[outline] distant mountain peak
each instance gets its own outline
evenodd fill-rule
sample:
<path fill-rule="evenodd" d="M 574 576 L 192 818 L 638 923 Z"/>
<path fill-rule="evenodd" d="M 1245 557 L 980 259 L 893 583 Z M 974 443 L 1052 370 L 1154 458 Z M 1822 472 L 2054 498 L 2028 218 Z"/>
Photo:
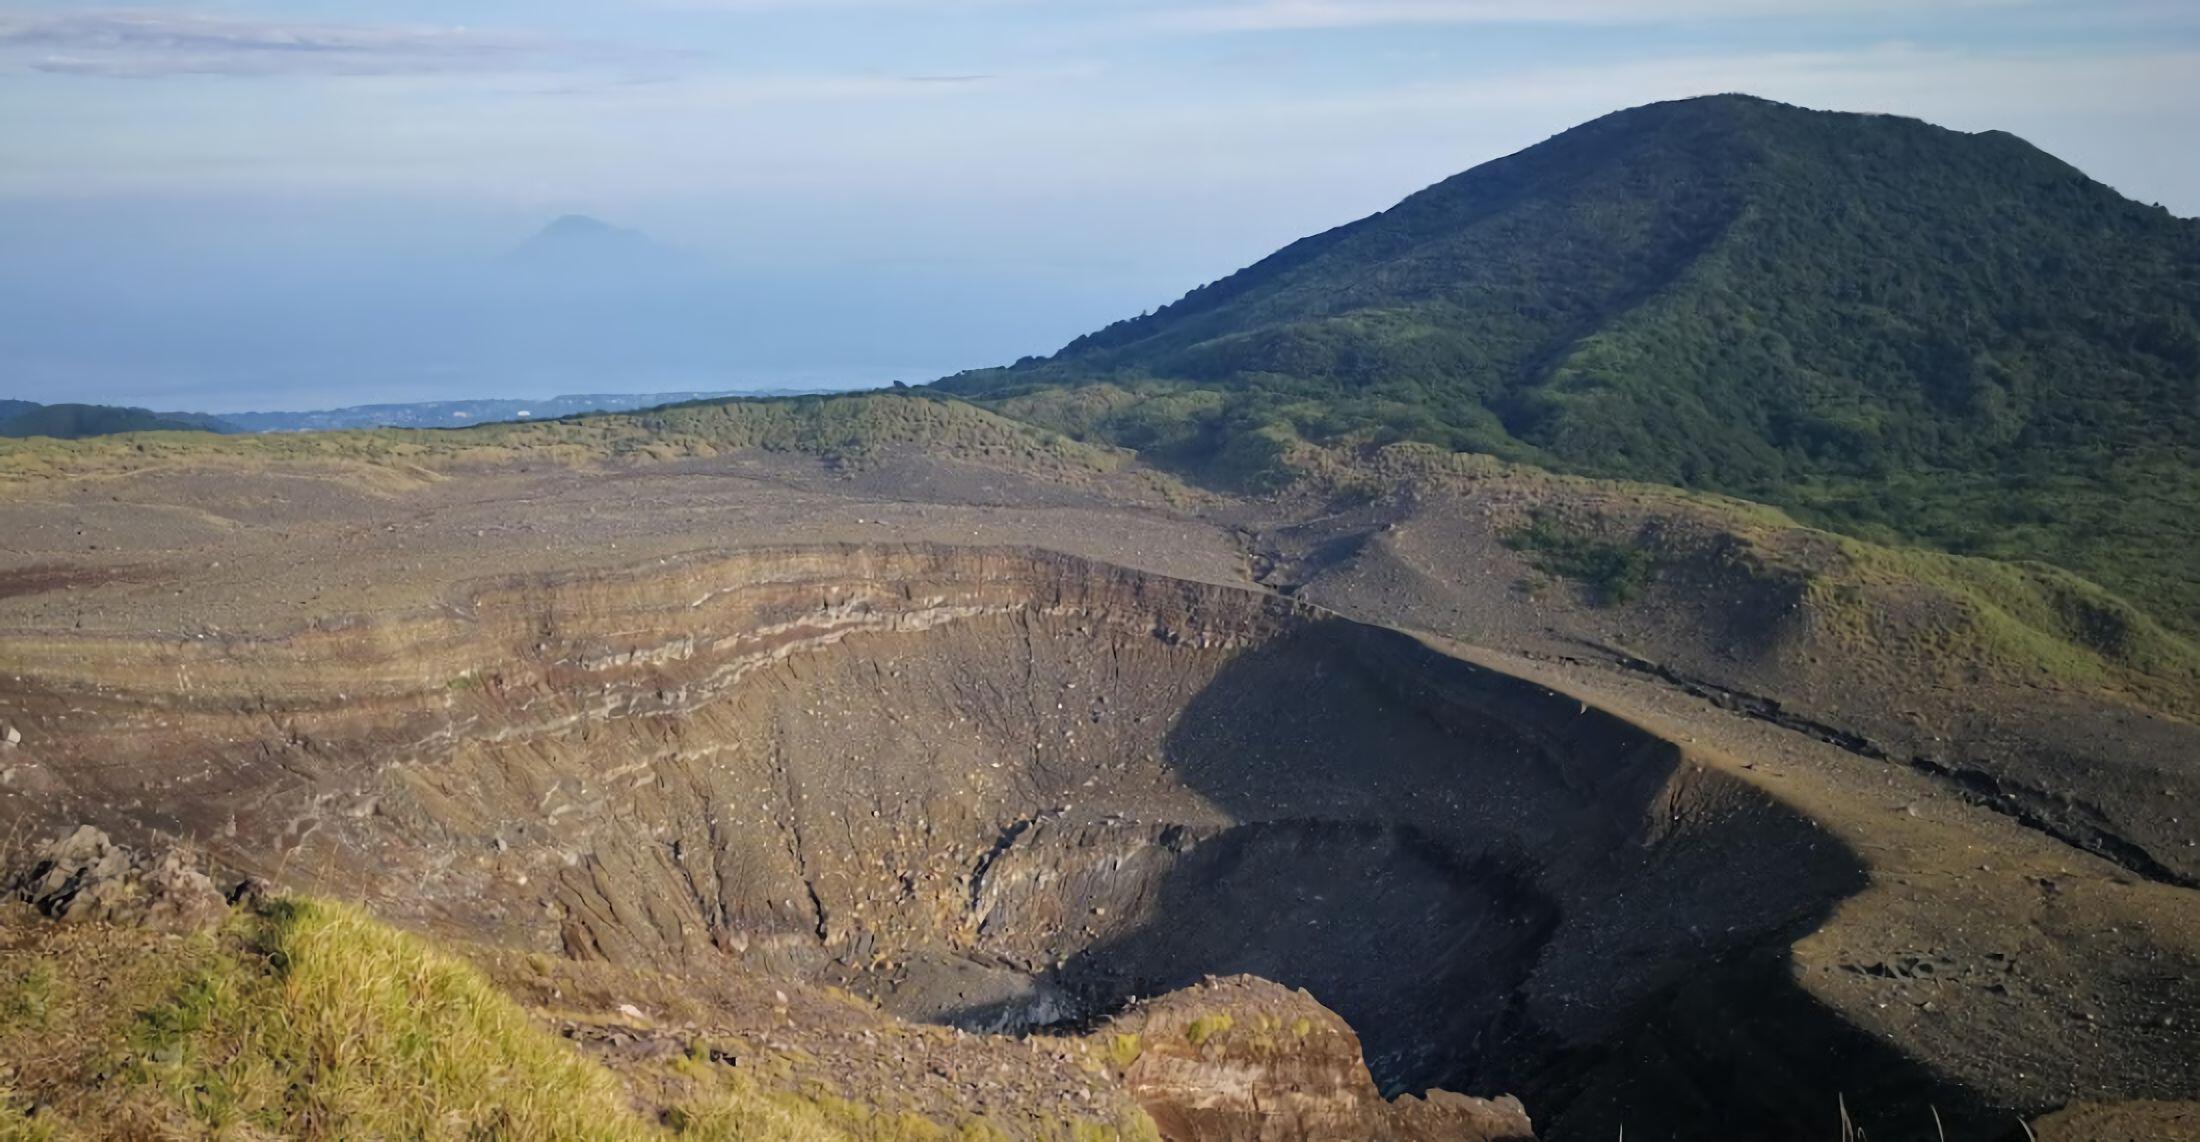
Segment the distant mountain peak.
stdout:
<path fill-rule="evenodd" d="M 582 214 L 566 214 L 553 220 L 538 233 L 537 240 L 598 239 L 612 237 L 647 240 L 639 231 L 618 227 L 593 216 Z"/>
<path fill-rule="evenodd" d="M 659 243 L 642 231 L 621 227 L 587 214 L 566 214 L 551 221 L 506 257 L 509 263 L 536 271 L 583 272 L 590 274 L 655 274 L 682 268 L 686 261 L 680 253 Z"/>

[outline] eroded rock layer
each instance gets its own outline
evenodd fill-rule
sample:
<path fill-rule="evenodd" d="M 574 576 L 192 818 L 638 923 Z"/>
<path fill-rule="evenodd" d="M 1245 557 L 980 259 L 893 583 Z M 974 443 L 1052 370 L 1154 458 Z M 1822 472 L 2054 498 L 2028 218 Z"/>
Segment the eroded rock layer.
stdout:
<path fill-rule="evenodd" d="M 1534 1142 L 1534 1126 L 1516 1098 L 1476 1099 L 1437 1090 L 1425 1099 L 1408 1094 L 1387 1102 L 1376 1093 L 1354 1030 L 1303 991 L 1292 991 L 1265 980 L 1242 976 L 1208 980 L 1156 1000 L 1137 1003 L 1097 1031 L 1111 1060 L 1122 1068 L 1125 1085 L 1149 1111 L 1165 1137 L 1214 1139 L 1220 1142 L 1345 1138 L 1400 1142 Z"/>
<path fill-rule="evenodd" d="M 1683 1116 L 1728 1099 L 1737 1063 L 1642 1057 L 1628 1045 L 1680 1002 L 1743 1005 L 1778 982 L 1780 951 L 1861 880 L 1849 854 L 1757 788 L 1690 763 L 1679 747 L 1556 693 L 1283 599 L 1023 550 L 838 546 L 698 556 L 610 574 L 481 583 L 425 613 L 371 615 L 284 634 L 12 639 L 22 680 L 0 712 L 25 738 L 1 757 L 0 812 L 26 830 L 87 820 L 124 836 L 159 830 L 192 838 L 238 872 L 367 899 L 385 916 L 504 945 L 692 973 L 723 963 L 849 984 L 914 1017 L 1009 1029 L 1084 1020 L 1214 974 L 1251 973 L 1309 991 L 1356 1027 L 1384 1091 L 1452 1090 L 1662 1100 Z M 1840 1044 L 1787 1022 L 1740 1056 L 1788 1076 L 1749 1095 L 1768 1123 L 1824 1094 L 1796 1070 Z"/>

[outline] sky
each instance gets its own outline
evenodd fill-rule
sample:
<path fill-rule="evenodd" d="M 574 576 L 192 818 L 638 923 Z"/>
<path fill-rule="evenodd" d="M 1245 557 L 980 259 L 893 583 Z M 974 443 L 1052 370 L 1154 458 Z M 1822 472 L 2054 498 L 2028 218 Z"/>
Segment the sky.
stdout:
<path fill-rule="evenodd" d="M 1420 187 L 1619 107 L 1734 90 L 1816 107 L 1909 114 L 1963 130 L 2013 130 L 2135 198 L 2200 216 L 2200 4 L 2189 0 L 1092 0 L 212 0 L 184 4 L 0 3 L 0 396 L 222 410 L 447 397 L 925 379 L 1053 350 L 1078 333 L 1165 303 L 1298 237 L 1380 210 Z M 577 212 L 640 230 L 690 268 L 648 302 L 509 288 L 510 253 L 553 218 Z"/>

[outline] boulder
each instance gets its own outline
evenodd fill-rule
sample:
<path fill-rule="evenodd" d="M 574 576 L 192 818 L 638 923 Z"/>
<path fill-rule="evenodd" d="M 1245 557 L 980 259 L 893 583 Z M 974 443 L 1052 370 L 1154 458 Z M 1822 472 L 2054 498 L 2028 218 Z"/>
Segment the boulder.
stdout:
<path fill-rule="evenodd" d="M 228 902 L 187 849 L 171 846 L 156 856 L 145 856 L 117 843 L 98 828 L 85 826 L 36 850 L 29 868 L 5 883 L 5 894 L 26 901 L 50 918 L 67 922 L 102 922 L 182 932 L 207 930 L 219 924 L 228 911 Z"/>
<path fill-rule="evenodd" d="M 1125 1085 L 1170 1142 L 1265 1142 L 1313 1138 L 1364 1139 L 1386 1142 L 1533 1142 L 1533 1127 L 1522 1104 L 1515 1098 L 1481 1099 L 1434 1089 L 1423 1096 L 1384 1100 L 1367 1068 L 1359 1039 L 1346 1022 L 1307 994 L 1250 975 L 1215 979 L 1133 1006 L 1092 1033 L 1092 1047 L 1118 1069 Z"/>

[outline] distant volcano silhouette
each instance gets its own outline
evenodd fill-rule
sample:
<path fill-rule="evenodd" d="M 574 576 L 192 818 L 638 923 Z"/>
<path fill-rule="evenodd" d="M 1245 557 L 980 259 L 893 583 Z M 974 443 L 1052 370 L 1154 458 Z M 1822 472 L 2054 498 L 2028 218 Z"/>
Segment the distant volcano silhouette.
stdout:
<path fill-rule="evenodd" d="M 688 258 L 639 231 L 616 226 L 588 215 L 570 214 L 555 219 L 504 258 L 506 265 L 560 274 L 575 272 L 590 274 L 649 275 L 692 269 Z"/>

